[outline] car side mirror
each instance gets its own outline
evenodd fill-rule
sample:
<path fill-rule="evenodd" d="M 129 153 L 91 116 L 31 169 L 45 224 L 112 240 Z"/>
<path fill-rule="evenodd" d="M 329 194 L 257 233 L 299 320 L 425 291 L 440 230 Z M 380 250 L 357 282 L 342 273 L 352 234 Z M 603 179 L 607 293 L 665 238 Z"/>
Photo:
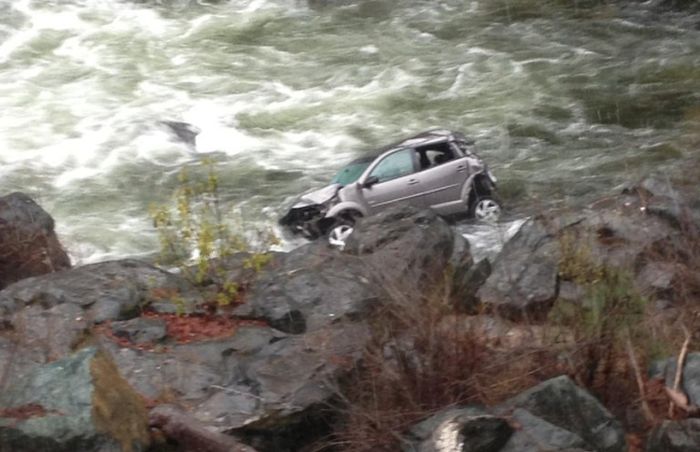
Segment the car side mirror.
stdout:
<path fill-rule="evenodd" d="M 370 176 L 364 181 L 363 185 L 362 183 L 363 188 L 370 188 L 374 185 L 379 182 L 379 180 L 378 176 Z"/>

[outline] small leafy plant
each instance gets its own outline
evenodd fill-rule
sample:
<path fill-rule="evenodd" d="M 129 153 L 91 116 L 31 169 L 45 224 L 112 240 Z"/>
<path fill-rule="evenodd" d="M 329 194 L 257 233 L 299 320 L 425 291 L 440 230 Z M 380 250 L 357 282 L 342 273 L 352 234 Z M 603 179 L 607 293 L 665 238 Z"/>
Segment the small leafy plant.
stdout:
<path fill-rule="evenodd" d="M 214 300 L 220 307 L 239 301 L 241 290 L 248 281 L 232 281 L 227 277 L 226 261 L 240 252 L 245 255 L 242 264 L 244 269 L 252 270 L 253 275 L 259 273 L 271 259 L 268 248 L 279 243 L 277 237 L 269 230 L 248 229 L 249 235 L 245 235 L 245 224 L 240 217 L 232 219 L 233 215 L 224 215 L 219 188 L 219 180 L 212 161 L 206 159 L 203 163 L 206 171 L 204 181 L 199 181 L 191 178 L 186 168 L 178 174 L 178 186 L 174 193 L 174 207 L 166 206 L 152 206 L 149 211 L 160 240 L 160 255 L 159 264 L 178 268 L 185 277 L 198 288 L 216 286 Z M 254 239 L 250 239 L 250 230 L 254 235 Z"/>

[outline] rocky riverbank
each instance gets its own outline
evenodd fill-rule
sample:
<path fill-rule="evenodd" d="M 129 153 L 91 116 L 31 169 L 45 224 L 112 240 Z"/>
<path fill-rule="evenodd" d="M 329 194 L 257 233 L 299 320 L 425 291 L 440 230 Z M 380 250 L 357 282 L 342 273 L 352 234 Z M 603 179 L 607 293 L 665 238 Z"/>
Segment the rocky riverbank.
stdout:
<path fill-rule="evenodd" d="M 250 280 L 239 305 L 213 307 L 207 301 L 209 290 L 137 259 L 105 262 L 71 269 L 53 234 L 53 223 L 45 212 L 23 195 L 11 195 L 0 203 L 0 219 L 16 218 L 28 231 L 41 230 L 42 241 L 31 241 L 38 248 L 8 255 L 2 261 L 6 286 L 0 294 L 0 451 L 221 450 L 295 451 L 314 450 L 495 451 L 683 451 L 700 450 L 700 420 L 694 418 L 700 404 L 700 362 L 697 309 L 700 292 L 700 208 L 696 195 L 673 187 L 665 178 L 650 177 L 581 211 L 544 212 L 529 219 L 493 261 L 474 262 L 467 242 L 433 212 L 399 208 L 361 221 L 343 252 L 315 242 L 275 256 L 263 270 L 251 276 L 241 255 L 220 263 L 230 278 Z M 685 341 L 688 354 L 677 373 L 676 356 Z M 40 254 L 44 265 L 25 266 Z"/>

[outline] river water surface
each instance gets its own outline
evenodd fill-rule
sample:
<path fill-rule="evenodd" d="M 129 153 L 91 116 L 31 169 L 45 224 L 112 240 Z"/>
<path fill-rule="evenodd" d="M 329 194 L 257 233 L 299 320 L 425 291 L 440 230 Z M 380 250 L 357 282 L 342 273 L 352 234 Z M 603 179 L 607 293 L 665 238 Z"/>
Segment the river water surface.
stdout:
<path fill-rule="evenodd" d="M 147 206 L 167 203 L 182 167 L 197 168 L 205 157 L 216 163 L 226 207 L 262 224 L 274 224 L 282 206 L 298 193 L 325 183 L 344 162 L 367 149 L 431 127 L 454 128 L 473 136 L 501 183 L 501 192 L 513 219 L 562 203 L 583 202 L 615 190 L 619 184 L 653 169 L 679 167 L 697 152 L 700 137 L 700 16 L 659 8 L 656 2 L 532 0 L 425 1 L 411 0 L 338 1 L 324 8 L 303 0 L 168 1 L 70 0 L 0 0 L 0 193 L 21 190 L 31 195 L 56 218 L 58 233 L 77 263 L 151 253 L 157 246 Z M 182 143 L 159 123 L 164 120 L 187 121 L 202 130 L 193 146 Z"/>

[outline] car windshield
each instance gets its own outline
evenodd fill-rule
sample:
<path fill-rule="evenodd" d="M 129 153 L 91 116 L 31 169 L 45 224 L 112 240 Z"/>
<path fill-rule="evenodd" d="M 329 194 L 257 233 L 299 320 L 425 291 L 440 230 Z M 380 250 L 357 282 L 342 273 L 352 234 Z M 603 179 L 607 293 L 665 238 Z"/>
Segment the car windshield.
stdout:
<path fill-rule="evenodd" d="M 342 168 L 335 176 L 332 181 L 332 183 L 336 183 L 345 186 L 356 181 L 362 174 L 372 161 L 371 159 L 361 159 L 363 160 L 354 161 Z"/>

